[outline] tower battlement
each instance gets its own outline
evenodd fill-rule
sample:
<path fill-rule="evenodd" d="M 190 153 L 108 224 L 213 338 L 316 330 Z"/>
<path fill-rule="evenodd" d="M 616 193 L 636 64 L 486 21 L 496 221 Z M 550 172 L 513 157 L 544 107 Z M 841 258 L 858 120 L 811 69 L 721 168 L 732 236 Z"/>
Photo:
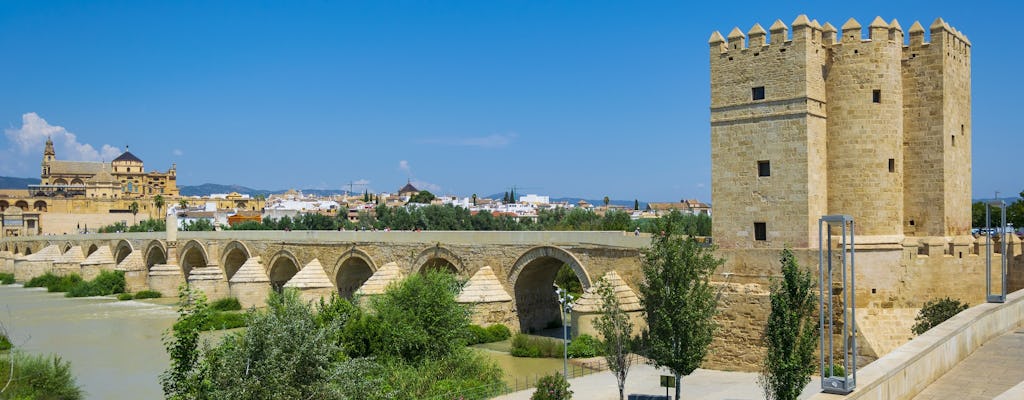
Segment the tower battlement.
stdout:
<path fill-rule="evenodd" d="M 858 233 L 896 243 L 905 236 L 958 236 L 970 230 L 970 40 L 939 17 L 927 29 L 917 21 L 905 33 L 899 22 L 875 17 L 866 27 L 851 17 L 838 28 L 800 15 L 788 26 L 778 19 L 766 30 L 759 22 L 745 32 L 736 26 L 726 36 L 714 31 L 708 40 L 711 75 L 712 191 L 717 216 L 713 234 L 723 247 L 806 247 L 816 242 L 817 218 L 826 214 L 851 214 L 858 220 Z"/>

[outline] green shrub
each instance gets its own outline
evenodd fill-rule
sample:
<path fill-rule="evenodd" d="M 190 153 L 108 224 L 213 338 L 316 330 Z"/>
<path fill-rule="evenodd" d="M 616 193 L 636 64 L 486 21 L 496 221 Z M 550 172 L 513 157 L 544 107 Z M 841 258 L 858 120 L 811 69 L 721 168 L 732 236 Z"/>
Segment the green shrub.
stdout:
<path fill-rule="evenodd" d="M 952 299 L 947 297 L 942 299 L 932 300 L 925 303 L 915 319 L 916 323 L 911 328 L 913 333 L 919 335 L 940 324 L 962 311 L 967 309 L 968 305 L 962 302 L 958 299 Z"/>
<path fill-rule="evenodd" d="M 119 300 L 123 301 L 130 300 L 131 300 L 135 297 L 130 293 L 122 293 L 117 296 L 118 301 Z"/>
<path fill-rule="evenodd" d="M 82 278 L 76 274 L 72 274 L 65 276 L 57 276 L 50 272 L 47 272 L 26 282 L 25 287 L 46 287 L 49 292 L 68 292 L 75 286 L 82 282 Z"/>
<path fill-rule="evenodd" d="M 517 334 L 512 336 L 512 347 L 510 353 L 512 356 L 519 357 L 544 358 L 561 357 L 563 353 L 563 343 L 559 340 L 544 337 L 534 336 L 523 334 Z"/>
<path fill-rule="evenodd" d="M 6 383 L 8 377 L 12 378 L 9 385 L 0 397 L 6 399 L 58 399 L 75 400 L 83 398 L 83 392 L 78 386 L 71 371 L 70 363 L 63 361 L 57 356 L 32 355 L 17 351 L 14 353 L 13 374 L 11 370 L 11 363 L 7 361 L 0 363 L 0 375 Z"/>
<path fill-rule="evenodd" d="M 157 291 L 151 290 L 144 290 L 136 293 L 134 296 L 135 299 L 140 299 L 159 298 L 163 297 L 161 293 Z"/>
<path fill-rule="evenodd" d="M 845 377 L 846 375 L 845 368 L 840 364 L 833 364 L 828 372 L 830 373 L 830 376 L 834 376 Z"/>
<path fill-rule="evenodd" d="M 546 375 L 538 380 L 537 388 L 530 400 L 560 400 L 571 399 L 573 393 L 569 388 L 569 384 L 565 377 L 557 372 L 553 375 Z"/>
<path fill-rule="evenodd" d="M 0 273 L 0 284 L 6 285 L 15 283 L 14 274 L 12 273 Z"/>
<path fill-rule="evenodd" d="M 572 358 L 587 358 L 602 355 L 602 345 L 600 341 L 592 336 L 587 334 L 581 334 L 570 342 L 568 349 L 568 356 Z"/>
<path fill-rule="evenodd" d="M 8 338 L 5 334 L 1 333 L 0 334 L 0 351 L 4 351 L 12 349 L 12 345 Z"/>
<path fill-rule="evenodd" d="M 204 331 L 230 329 L 247 326 L 246 315 L 243 313 L 211 311 L 204 324 L 200 326 L 199 330 Z"/>
<path fill-rule="evenodd" d="M 488 331 L 484 328 L 478 325 L 469 325 L 467 328 L 468 334 L 467 345 L 472 345 L 484 343 L 488 343 L 492 342 L 491 337 Z"/>
<path fill-rule="evenodd" d="M 232 297 L 228 297 L 212 302 L 209 307 L 213 310 L 218 311 L 234 311 L 241 310 L 241 306 L 237 298 Z"/>
<path fill-rule="evenodd" d="M 495 324 L 486 328 L 488 332 L 491 337 L 492 341 L 500 341 L 505 340 L 511 337 L 511 333 L 510 329 L 506 326 L 502 324 Z"/>
<path fill-rule="evenodd" d="M 123 271 L 101 271 L 97 277 L 89 281 L 76 284 L 67 291 L 66 297 L 79 297 L 102 296 L 113 294 L 123 293 L 125 289 L 125 280 Z"/>

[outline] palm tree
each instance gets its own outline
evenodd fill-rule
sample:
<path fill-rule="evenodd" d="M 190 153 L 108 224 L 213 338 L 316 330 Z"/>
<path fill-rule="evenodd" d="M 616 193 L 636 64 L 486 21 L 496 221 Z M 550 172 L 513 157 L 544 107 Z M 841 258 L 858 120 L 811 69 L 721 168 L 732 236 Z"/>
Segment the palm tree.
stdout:
<path fill-rule="evenodd" d="M 157 207 L 158 211 L 158 215 L 162 213 L 162 207 L 164 206 L 165 202 L 164 198 L 160 195 L 156 195 L 153 199 L 153 203 L 155 207 Z"/>
<path fill-rule="evenodd" d="M 185 199 L 180 199 L 178 203 L 180 209 L 184 210 L 188 208 L 188 201 Z"/>
<path fill-rule="evenodd" d="M 475 207 L 477 204 L 477 194 L 473 193 L 475 194 L 472 194 L 472 202 Z"/>
<path fill-rule="evenodd" d="M 610 202 L 610 200 L 608 196 L 604 196 L 603 198 L 603 202 L 606 209 L 607 207 Z"/>
<path fill-rule="evenodd" d="M 133 214 L 133 224 L 136 224 L 137 222 L 136 216 L 139 211 L 139 206 L 138 202 L 133 202 L 128 206 L 129 211 Z"/>

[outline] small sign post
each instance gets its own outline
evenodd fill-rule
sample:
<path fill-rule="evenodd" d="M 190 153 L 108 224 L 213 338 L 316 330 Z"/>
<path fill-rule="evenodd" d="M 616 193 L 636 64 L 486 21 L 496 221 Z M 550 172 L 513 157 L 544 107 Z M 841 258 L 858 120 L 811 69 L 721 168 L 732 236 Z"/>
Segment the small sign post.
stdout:
<path fill-rule="evenodd" d="M 675 377 L 672 375 L 660 375 L 660 386 L 665 387 L 666 393 L 666 399 L 672 399 L 669 395 L 669 388 L 675 388 L 676 386 Z"/>

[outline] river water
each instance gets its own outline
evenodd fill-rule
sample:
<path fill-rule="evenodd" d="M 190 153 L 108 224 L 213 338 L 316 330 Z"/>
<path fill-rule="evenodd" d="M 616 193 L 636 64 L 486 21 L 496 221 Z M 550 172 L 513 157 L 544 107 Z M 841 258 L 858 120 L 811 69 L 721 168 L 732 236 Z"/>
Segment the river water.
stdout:
<path fill-rule="evenodd" d="M 158 399 L 164 397 L 157 376 L 168 367 L 168 358 L 163 348 L 160 335 L 176 321 L 177 314 L 172 307 L 135 301 L 119 301 L 109 298 L 67 298 L 61 293 L 47 293 L 45 289 L 26 289 L 18 285 L 0 285 L 0 320 L 6 328 L 13 344 L 27 352 L 57 354 L 70 363 L 77 380 L 89 399 Z"/>

